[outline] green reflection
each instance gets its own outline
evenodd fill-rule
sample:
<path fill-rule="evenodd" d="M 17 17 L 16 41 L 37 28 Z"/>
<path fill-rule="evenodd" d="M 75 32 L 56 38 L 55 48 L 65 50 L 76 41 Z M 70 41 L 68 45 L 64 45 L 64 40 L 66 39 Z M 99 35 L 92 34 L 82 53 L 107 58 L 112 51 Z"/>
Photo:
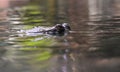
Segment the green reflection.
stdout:
<path fill-rule="evenodd" d="M 21 8 L 23 16 L 22 15 L 22 20 L 23 24 L 27 24 L 28 25 L 24 27 L 28 29 L 29 28 L 31 28 L 35 26 L 39 26 L 44 24 L 48 24 L 46 23 L 45 14 L 41 11 L 41 7 L 38 5 L 27 5 L 29 6 L 25 6 Z"/>
<path fill-rule="evenodd" d="M 36 63 L 42 63 L 42 61 L 46 61 L 51 58 L 52 54 L 51 55 L 51 50 L 48 48 L 51 48 L 54 43 L 54 40 L 49 38 L 44 38 L 44 35 L 38 35 L 40 36 L 30 37 L 32 36 L 26 37 L 20 37 L 16 39 L 16 41 L 21 47 L 16 51 L 18 51 L 22 54 L 19 55 L 22 56 L 24 54 L 25 57 L 29 57 L 30 59 L 31 60 L 26 61 L 33 64 Z M 36 26 L 49 25 L 52 23 L 48 22 L 44 12 L 42 10 L 40 5 L 31 4 L 31 3 L 26 6 L 23 6 L 20 11 L 21 11 L 22 14 L 21 19 L 22 22 L 24 26 L 23 25 L 23 29 L 30 29 Z M 41 40 L 36 40 L 37 38 L 41 38 Z"/>
<path fill-rule="evenodd" d="M 24 39 L 19 38 L 22 39 L 18 41 L 24 41 L 20 43 L 23 45 L 21 46 L 47 46 L 45 47 L 50 46 L 52 45 L 53 42 L 54 44 L 54 40 L 50 39 L 44 39 L 36 41 L 33 39 L 38 37 L 30 37 L 26 38 L 22 38 Z M 41 36 L 40 38 L 42 38 Z"/>
<path fill-rule="evenodd" d="M 45 70 L 50 67 L 52 66 L 50 61 L 54 56 L 53 55 L 53 50 L 50 48 L 53 48 L 53 45 L 57 44 L 56 43 L 54 39 L 49 37 L 50 38 L 45 38 L 45 35 L 41 35 L 37 36 L 27 36 L 27 37 L 25 36 L 16 38 L 15 42 L 16 42 L 19 47 L 14 49 L 15 54 L 11 55 L 13 56 L 17 59 L 14 60 L 19 62 L 18 63 L 22 64 L 24 68 L 24 64 L 24 63 L 28 65 L 25 65 L 25 66 L 29 65 L 34 67 L 32 69 L 36 70 L 40 69 L 41 72 L 42 69 Z M 22 15 L 18 17 L 22 17 L 21 18 L 22 25 L 20 26 L 24 26 L 21 28 L 26 30 L 28 29 L 32 29 L 33 27 L 42 26 L 52 26 L 57 23 L 61 23 L 65 22 L 59 21 L 59 18 L 57 16 L 56 1 L 54 0 L 47 0 L 50 2 L 46 3 L 45 3 L 44 7 L 47 7 L 43 9 L 43 6 L 42 6 L 38 4 L 33 3 L 33 4 L 31 3 L 26 6 L 24 6 L 21 8 L 20 9 L 22 10 L 19 10 L 21 14 Z M 41 40 L 36 40 L 37 38 L 41 38 Z M 13 53 L 13 50 L 11 50 L 11 53 Z M 39 0 L 41 1 L 43 0 Z"/>
<path fill-rule="evenodd" d="M 16 43 L 18 40 L 18 43 L 21 47 L 15 51 L 19 54 L 15 55 L 19 58 L 17 59 L 23 60 L 18 62 L 24 62 L 31 65 L 31 66 L 35 66 L 33 67 L 41 69 L 49 67 L 50 64 L 49 61 L 52 57 L 53 55 L 52 54 L 52 50 L 49 48 L 53 48 L 52 47 L 55 42 L 54 40 L 50 38 L 46 38 L 41 40 L 35 41 L 35 38 L 41 37 L 45 37 L 43 36 L 39 36 L 35 37 L 28 37 L 20 38 L 20 37 L 16 39 Z"/>

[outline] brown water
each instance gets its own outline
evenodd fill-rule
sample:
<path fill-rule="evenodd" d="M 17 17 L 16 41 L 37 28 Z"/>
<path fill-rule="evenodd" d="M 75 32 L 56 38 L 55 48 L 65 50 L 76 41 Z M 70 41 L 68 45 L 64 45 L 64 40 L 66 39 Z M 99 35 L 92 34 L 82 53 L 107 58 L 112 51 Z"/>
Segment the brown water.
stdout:
<path fill-rule="evenodd" d="M 102 3 L 99 1 L 97 7 L 95 7 L 96 5 L 95 1 L 87 3 L 89 2 L 86 0 L 55 0 L 43 0 L 31 0 L 31 2 L 27 0 L 25 1 L 12 1 L 9 6 L 11 7 L 5 9 L 6 11 L 2 13 L 0 24 L 0 72 L 120 72 L 120 44 L 119 46 L 120 40 L 120 26 L 119 1 L 115 0 L 114 3 L 110 3 L 113 2 L 111 0 L 107 0 Z M 72 29 L 69 34 L 63 36 L 39 35 L 36 34 L 35 36 L 27 35 L 23 33 L 18 33 L 18 31 L 23 30 L 21 29 L 27 30 L 32 28 L 36 26 L 39 26 L 50 27 L 58 23 L 65 23 L 63 22 L 69 23 Z M 108 7 L 107 9 L 107 5 L 103 3 L 107 3 Z M 95 3 L 93 4 L 91 6 L 91 3 Z M 109 5 L 111 6 L 109 9 Z"/>

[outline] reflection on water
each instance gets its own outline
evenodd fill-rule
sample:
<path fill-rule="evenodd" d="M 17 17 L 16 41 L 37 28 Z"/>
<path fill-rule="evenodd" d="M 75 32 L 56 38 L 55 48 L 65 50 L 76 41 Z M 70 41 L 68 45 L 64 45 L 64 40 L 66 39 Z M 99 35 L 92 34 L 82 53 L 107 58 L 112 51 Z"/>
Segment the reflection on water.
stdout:
<path fill-rule="evenodd" d="M 119 59 L 120 53 L 119 51 L 120 45 L 119 46 L 120 40 L 120 24 L 119 26 L 120 21 L 119 10 L 116 9 L 120 7 L 118 7 L 118 1 L 116 0 L 114 2 L 114 6 L 113 4 L 112 8 L 118 10 L 116 11 L 118 12 L 112 11 L 109 12 L 110 9 L 107 9 L 111 4 L 112 0 L 107 0 L 103 3 L 105 1 L 94 0 L 90 2 L 86 0 L 68 0 L 70 1 L 64 0 L 43 0 L 45 1 L 39 0 L 40 1 L 36 0 L 35 1 L 31 0 L 30 3 L 28 0 L 24 2 L 21 1 L 21 2 L 20 7 L 16 7 L 17 5 L 17 1 L 15 1 L 12 4 L 10 9 L 8 9 L 8 22 L 5 22 L 1 21 L 0 24 L 0 72 L 119 72 L 120 70 L 119 68 L 120 64 L 120 57 Z M 61 36 L 55 36 L 47 35 L 43 34 L 27 35 L 24 33 L 19 33 L 19 31 L 24 30 L 29 30 L 35 27 L 41 26 L 42 27 L 49 27 L 53 26 L 58 23 L 63 23 L 65 22 L 69 23 L 72 29 L 69 34 Z M 108 3 L 106 7 L 105 3 Z M 103 9 L 105 7 L 107 10 Z M 24 3 L 23 6 L 21 4 Z M 108 14 L 104 13 L 108 12 Z M 91 4 L 94 3 L 93 5 Z"/>

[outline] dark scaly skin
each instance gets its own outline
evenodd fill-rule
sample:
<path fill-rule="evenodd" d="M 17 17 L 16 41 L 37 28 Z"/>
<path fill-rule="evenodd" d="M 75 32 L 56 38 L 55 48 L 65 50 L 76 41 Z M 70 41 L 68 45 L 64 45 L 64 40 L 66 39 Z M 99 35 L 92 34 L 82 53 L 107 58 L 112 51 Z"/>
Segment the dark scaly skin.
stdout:
<path fill-rule="evenodd" d="M 54 28 L 50 30 L 45 31 L 49 34 L 63 34 L 65 32 L 65 28 L 61 25 L 56 25 L 55 28 Z"/>

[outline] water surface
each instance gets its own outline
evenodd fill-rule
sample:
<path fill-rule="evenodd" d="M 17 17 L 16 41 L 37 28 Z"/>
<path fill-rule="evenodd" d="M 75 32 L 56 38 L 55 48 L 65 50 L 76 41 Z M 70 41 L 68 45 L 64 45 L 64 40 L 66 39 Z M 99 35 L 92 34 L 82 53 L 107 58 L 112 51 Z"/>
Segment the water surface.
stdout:
<path fill-rule="evenodd" d="M 104 14 L 102 15 L 89 15 L 89 8 L 88 4 L 86 0 L 79 2 L 79 0 L 69 0 L 71 1 L 64 0 L 66 1 L 60 0 L 55 1 L 53 0 L 48 0 L 49 2 L 45 0 L 40 2 L 36 0 L 31 2 L 27 1 L 23 2 L 21 0 L 19 5 L 17 1 L 11 2 L 10 9 L 9 7 L 8 12 L 7 16 L 5 12 L 5 17 L 8 20 L 3 19 L 1 20 L 0 25 L 0 72 L 118 72 L 120 71 L 119 66 L 120 68 L 120 44 L 119 46 L 120 40 L 120 17 L 119 15 L 111 17 L 112 16 L 108 14 L 108 16 Z M 72 30 L 71 30 L 69 34 L 61 36 L 55 36 L 42 34 L 28 35 L 24 34 L 26 33 L 19 33 L 20 30 L 25 30 L 32 29 L 32 28 L 40 26 L 45 27 L 49 27 L 53 26 L 58 23 L 65 23 L 65 22 L 70 24 Z"/>

